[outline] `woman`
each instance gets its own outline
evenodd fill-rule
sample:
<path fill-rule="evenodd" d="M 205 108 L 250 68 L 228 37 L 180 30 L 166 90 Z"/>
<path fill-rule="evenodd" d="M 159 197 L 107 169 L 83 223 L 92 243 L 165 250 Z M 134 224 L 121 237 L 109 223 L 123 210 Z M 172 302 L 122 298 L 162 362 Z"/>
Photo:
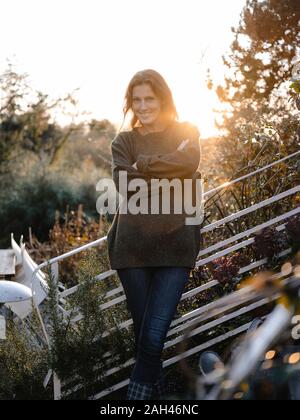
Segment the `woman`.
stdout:
<path fill-rule="evenodd" d="M 161 357 L 165 339 L 191 270 L 195 265 L 200 246 L 200 225 L 187 225 L 185 221 L 186 215 L 184 211 L 174 214 L 157 211 L 139 213 L 121 212 L 119 207 L 108 234 L 108 249 L 111 268 L 116 269 L 126 295 L 128 308 L 132 316 L 135 336 L 135 354 L 136 362 L 128 385 L 127 399 L 149 399 L 154 396 L 155 391 L 162 391 L 162 366 Z M 113 162 L 112 169 L 114 182 L 119 193 L 128 201 L 133 195 L 134 191 L 125 191 L 120 188 L 119 182 L 125 173 L 128 182 L 137 179 L 143 180 L 153 197 L 155 193 L 150 180 L 173 180 L 196 179 L 200 158 L 199 132 L 197 128 L 187 123 L 180 123 L 170 89 L 162 76 L 154 70 L 143 70 L 134 75 L 127 88 L 124 107 L 124 119 L 131 112 L 131 131 L 121 131 L 113 141 L 111 147 Z"/>

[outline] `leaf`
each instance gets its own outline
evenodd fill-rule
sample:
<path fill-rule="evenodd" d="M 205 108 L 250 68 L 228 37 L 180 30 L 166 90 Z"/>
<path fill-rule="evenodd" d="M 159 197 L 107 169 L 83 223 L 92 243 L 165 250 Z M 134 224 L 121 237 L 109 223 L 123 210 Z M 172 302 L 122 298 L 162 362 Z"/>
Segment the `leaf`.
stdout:
<path fill-rule="evenodd" d="M 292 88 L 298 95 L 300 92 L 300 81 L 297 81 L 293 82 L 290 86 L 291 90 Z"/>

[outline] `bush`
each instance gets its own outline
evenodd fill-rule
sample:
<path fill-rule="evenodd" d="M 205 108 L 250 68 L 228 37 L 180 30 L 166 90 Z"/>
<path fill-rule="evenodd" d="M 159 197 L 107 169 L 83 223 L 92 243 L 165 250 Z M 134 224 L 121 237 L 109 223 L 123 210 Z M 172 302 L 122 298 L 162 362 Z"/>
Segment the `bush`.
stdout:
<path fill-rule="evenodd" d="M 92 217 L 97 217 L 96 206 L 96 192 L 95 187 L 91 185 L 87 185 L 76 188 L 63 179 L 53 177 L 49 178 L 37 177 L 38 178 L 22 181 L 14 186 L 14 190 L 7 193 L 7 197 L 1 204 L 0 212 L 1 228 L 1 238 L 0 246 L 4 247 L 9 245 L 10 233 L 13 232 L 16 238 L 23 234 L 27 236 L 28 229 L 30 226 L 40 241 L 44 241 L 48 240 L 48 233 L 55 221 L 55 214 L 56 210 L 64 212 L 67 207 L 71 209 L 76 209 L 79 204 L 84 202 L 85 206 L 85 211 Z"/>
<path fill-rule="evenodd" d="M 30 338 L 27 332 L 23 326 L 17 326 L 11 319 L 7 324 L 7 339 L 0 342 L 0 399 L 3 400 L 21 399 L 32 400 L 51 399 L 52 391 L 43 387 L 43 381 L 46 375 L 48 368 L 47 364 L 48 360 L 48 355 L 47 350 L 41 350 Z"/>
<path fill-rule="evenodd" d="M 78 265 L 79 288 L 68 300 L 69 315 L 64 318 L 57 310 L 57 298 L 55 281 L 50 276 L 49 313 L 51 343 L 50 360 L 51 367 L 58 375 L 61 380 L 72 383 L 72 377 L 77 389 L 75 394 L 71 392 L 71 398 L 86 399 L 101 389 L 110 385 L 111 377 L 106 378 L 104 374 L 109 367 L 108 358 L 103 355 L 110 351 L 110 358 L 117 358 L 119 364 L 129 359 L 133 351 L 133 343 L 130 331 L 119 329 L 119 324 L 128 317 L 127 312 L 121 304 L 116 309 L 102 310 L 100 305 L 104 303 L 107 286 L 106 282 L 94 279 L 102 270 L 102 261 L 95 248 L 87 252 Z M 106 337 L 102 337 L 103 333 L 112 329 L 116 330 Z M 71 322 L 79 313 L 83 317 L 75 323 Z M 63 397 L 69 398 L 66 393 L 65 387 Z"/>

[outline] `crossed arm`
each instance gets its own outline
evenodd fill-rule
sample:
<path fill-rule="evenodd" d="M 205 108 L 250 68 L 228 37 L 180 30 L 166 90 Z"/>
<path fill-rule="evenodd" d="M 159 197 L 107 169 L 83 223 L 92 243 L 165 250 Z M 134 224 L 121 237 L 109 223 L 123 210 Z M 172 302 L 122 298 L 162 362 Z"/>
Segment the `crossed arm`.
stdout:
<path fill-rule="evenodd" d="M 191 138 L 183 140 L 176 150 L 173 152 L 165 154 L 149 155 L 151 156 L 140 154 L 137 159 L 136 166 L 139 171 L 150 176 L 155 176 L 159 178 L 188 178 L 193 176 L 199 166 L 200 158 L 200 150 L 199 137 L 195 138 Z"/>
<path fill-rule="evenodd" d="M 119 135 L 111 144 L 111 148 L 113 160 L 112 169 L 113 179 L 118 190 L 119 182 L 119 175 L 120 171 L 126 171 L 128 182 L 133 179 L 140 178 L 145 180 L 150 187 L 151 178 L 192 178 L 198 168 L 200 160 L 200 153 L 199 133 L 197 129 L 191 133 L 189 138 L 183 139 L 175 151 L 169 153 L 152 155 L 139 154 L 135 163 L 129 140 Z"/>

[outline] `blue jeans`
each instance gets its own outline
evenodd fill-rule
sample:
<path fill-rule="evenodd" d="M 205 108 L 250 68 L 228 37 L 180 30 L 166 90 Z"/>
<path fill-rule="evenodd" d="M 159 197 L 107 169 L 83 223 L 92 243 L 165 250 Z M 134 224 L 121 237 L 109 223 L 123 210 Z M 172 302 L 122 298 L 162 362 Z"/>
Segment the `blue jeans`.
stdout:
<path fill-rule="evenodd" d="M 132 268 L 118 269 L 117 272 L 123 286 L 127 300 L 127 306 L 132 316 L 135 336 L 135 354 L 136 362 L 130 380 L 139 383 L 153 384 L 158 380 L 162 364 L 161 357 L 165 339 L 174 316 L 185 286 L 189 279 L 190 267 L 147 267 L 145 268 Z"/>

